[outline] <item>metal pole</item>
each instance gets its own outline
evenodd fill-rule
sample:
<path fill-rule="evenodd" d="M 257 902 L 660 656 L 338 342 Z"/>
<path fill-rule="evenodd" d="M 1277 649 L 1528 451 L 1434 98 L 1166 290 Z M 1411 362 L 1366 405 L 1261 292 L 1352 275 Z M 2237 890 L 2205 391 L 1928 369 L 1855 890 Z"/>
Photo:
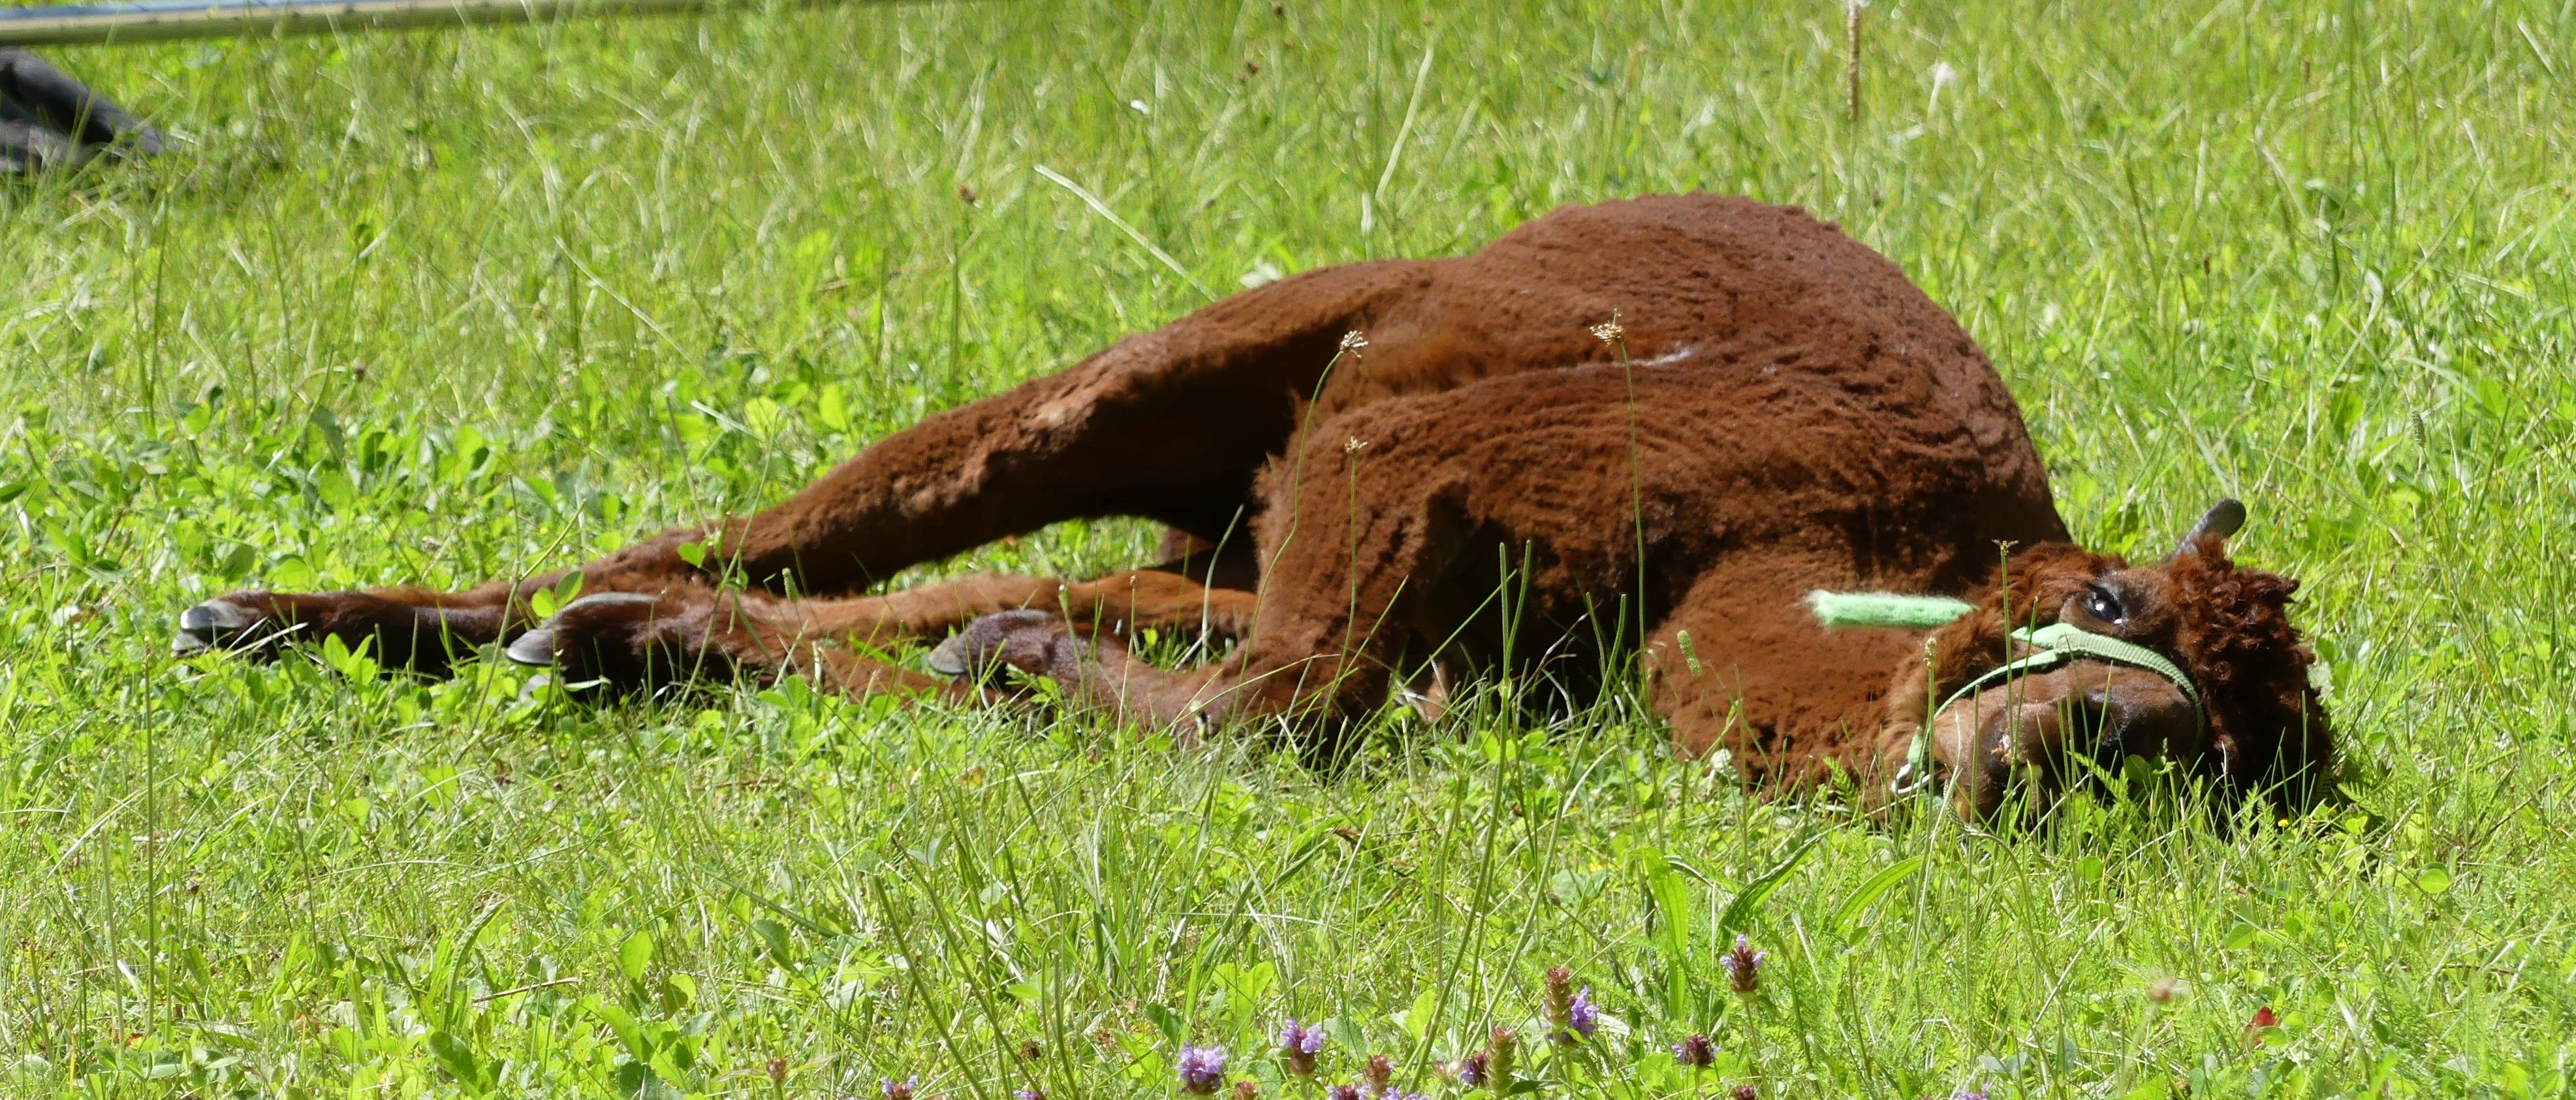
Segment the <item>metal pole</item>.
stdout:
<path fill-rule="evenodd" d="M 403 28 L 545 21 L 568 17 L 662 14 L 715 8 L 752 6 L 739 0 L 216 0 L 148 0 L 144 2 L 0 9 L 0 47 L 13 46 L 116 43 L 251 35 L 344 33 Z M 802 4 L 832 3 L 838 0 L 795 0 Z"/>

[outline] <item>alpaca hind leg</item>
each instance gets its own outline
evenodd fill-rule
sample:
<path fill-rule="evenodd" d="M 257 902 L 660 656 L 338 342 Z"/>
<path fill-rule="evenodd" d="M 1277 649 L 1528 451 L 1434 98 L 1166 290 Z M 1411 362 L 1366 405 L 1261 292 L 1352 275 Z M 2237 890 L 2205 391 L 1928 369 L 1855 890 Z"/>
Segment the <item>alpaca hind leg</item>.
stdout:
<path fill-rule="evenodd" d="M 1245 509 L 1257 470 L 1294 432 L 1297 395 L 1311 393 L 1333 360 L 1339 336 L 1391 301 L 1414 292 L 1414 266 L 1404 260 L 1327 268 L 1236 295 L 1151 333 L 1127 337 L 1067 370 L 931 417 L 874 443 L 783 503 L 750 516 L 674 528 L 581 567 L 584 591 L 669 595 L 714 588 L 730 575 L 768 592 L 845 593 L 860 590 L 908 567 L 1068 519 L 1140 514 L 1213 540 Z M 280 644 L 336 636 L 353 647 L 372 643 L 388 663 L 441 672 L 453 656 L 476 645 L 508 641 L 533 625 L 525 597 L 563 576 L 551 573 L 445 593 L 405 587 L 304 594 L 241 590 L 183 611 L 176 646 L 184 652 L 218 647 L 271 653 Z"/>
<path fill-rule="evenodd" d="M 1058 681 L 1069 699 L 1148 725 L 1192 731 L 1215 724 L 1281 721 L 1331 735 L 1386 702 L 1395 666 L 1416 635 L 1406 617 L 1458 558 L 1470 530 L 1454 475 L 1439 463 L 1441 442 L 1422 432 L 1399 438 L 1385 421 L 1406 416 L 1410 398 L 1354 412 L 1315 432 L 1286 466 L 1302 472 L 1275 485 L 1259 544 L 1264 586 L 1257 600 L 1246 600 L 1251 628 L 1232 656 L 1191 670 L 1166 671 L 1137 658 L 1114 635 L 1085 636 L 1059 616 L 1018 610 L 983 617 L 941 648 L 950 657 L 933 668 L 976 679 L 1003 665 Z M 1350 447 L 1349 439 L 1387 441 L 1381 447 Z"/>
<path fill-rule="evenodd" d="M 1073 624 L 1082 631 L 1124 636 L 1141 629 L 1180 631 L 1195 629 L 1230 637 L 1248 628 L 1253 597 L 1247 592 L 1209 589 L 1177 573 L 1152 568 L 1081 582 L 1011 575 L 975 575 L 880 596 L 794 600 L 754 591 L 704 589 L 657 595 L 605 592 L 573 600 L 551 621 L 521 636 L 506 649 L 514 661 L 560 666 L 563 681 L 633 689 L 684 679 L 776 674 L 804 667 L 824 651 L 858 652 L 933 641 L 983 615 L 1022 609 Z"/>

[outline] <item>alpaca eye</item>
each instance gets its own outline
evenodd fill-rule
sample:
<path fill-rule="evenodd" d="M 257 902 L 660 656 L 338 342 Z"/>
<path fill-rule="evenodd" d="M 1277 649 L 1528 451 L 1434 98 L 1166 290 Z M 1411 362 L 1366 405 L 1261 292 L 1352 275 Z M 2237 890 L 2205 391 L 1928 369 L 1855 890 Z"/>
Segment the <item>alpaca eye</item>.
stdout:
<path fill-rule="evenodd" d="M 2116 596 L 2104 587 L 2097 585 L 2090 588 L 2084 598 L 2084 606 L 2087 613 L 2098 620 L 2106 622 L 2119 622 L 2125 618 L 2125 610 Z"/>

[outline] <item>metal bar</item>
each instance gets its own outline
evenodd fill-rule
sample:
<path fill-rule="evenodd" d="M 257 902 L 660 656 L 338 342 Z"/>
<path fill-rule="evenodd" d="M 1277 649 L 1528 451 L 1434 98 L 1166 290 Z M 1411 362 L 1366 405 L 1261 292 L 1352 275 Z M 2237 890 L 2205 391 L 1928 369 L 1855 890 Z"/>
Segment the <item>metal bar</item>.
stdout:
<path fill-rule="evenodd" d="M 749 7 L 740 0 L 217 0 L 146 0 L 142 2 L 0 9 L 0 46 L 100 44 L 251 35 L 345 33 L 430 26 L 452 26 L 543 21 L 567 17 L 663 14 L 732 6 Z M 836 0 L 797 0 L 807 4 L 831 3 Z"/>

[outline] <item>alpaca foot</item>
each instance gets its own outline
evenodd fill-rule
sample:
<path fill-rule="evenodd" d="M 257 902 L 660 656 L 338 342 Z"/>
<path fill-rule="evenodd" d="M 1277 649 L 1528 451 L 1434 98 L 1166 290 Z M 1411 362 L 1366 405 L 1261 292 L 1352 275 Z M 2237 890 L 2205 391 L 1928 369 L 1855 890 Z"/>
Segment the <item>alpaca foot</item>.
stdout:
<path fill-rule="evenodd" d="M 932 672 L 960 680 L 981 682 L 1005 665 L 1033 676 L 1051 677 L 1070 684 L 1092 656 L 1092 642 L 1076 634 L 1062 617 L 1049 611 L 1015 610 L 981 616 L 936 646 L 924 662 Z"/>
<path fill-rule="evenodd" d="M 757 646 L 737 608 L 738 600 L 695 595 L 601 592 L 579 597 L 504 648 L 504 655 L 520 664 L 555 667 L 562 684 L 634 691 L 700 678 L 722 679 L 753 663 L 736 650 Z"/>
<path fill-rule="evenodd" d="M 319 644 L 323 638 L 337 638 L 353 652 L 366 648 L 383 667 L 435 673 L 444 671 L 453 660 L 499 638 L 502 617 L 499 609 L 418 606 L 379 595 L 351 591 L 295 594 L 246 591 L 226 594 L 185 609 L 179 617 L 171 648 L 178 657 L 221 649 L 260 659 L 272 658 L 289 644 Z"/>

